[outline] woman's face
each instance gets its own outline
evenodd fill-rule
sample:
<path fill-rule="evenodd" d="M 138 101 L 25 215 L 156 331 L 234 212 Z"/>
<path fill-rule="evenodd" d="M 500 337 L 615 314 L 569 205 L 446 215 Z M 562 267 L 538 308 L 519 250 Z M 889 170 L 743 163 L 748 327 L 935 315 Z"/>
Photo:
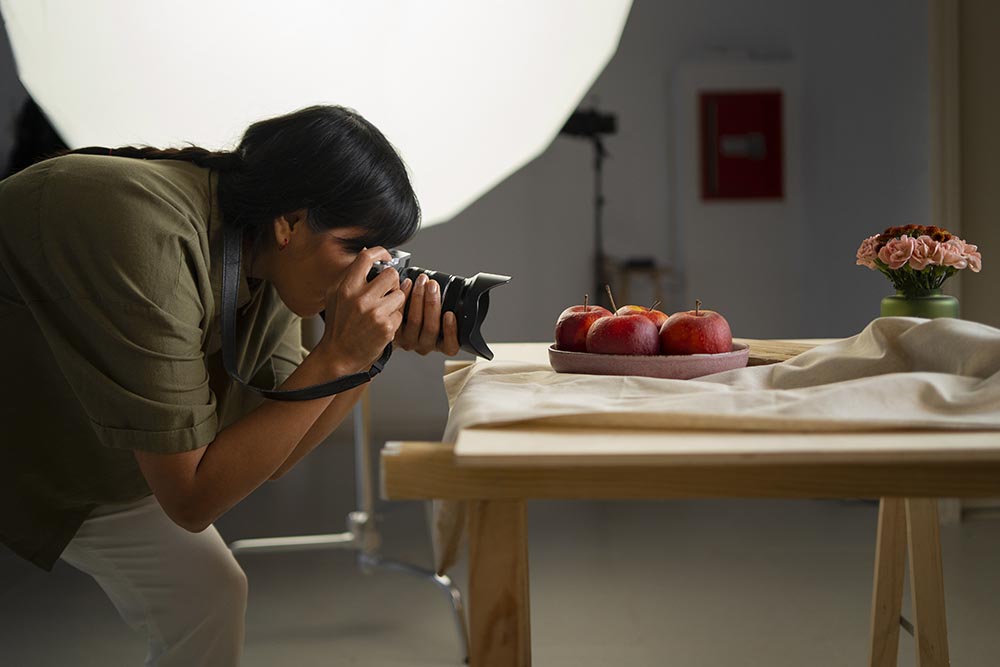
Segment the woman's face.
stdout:
<path fill-rule="evenodd" d="M 347 269 L 358 255 L 350 241 L 361 236 L 364 230 L 360 228 L 343 228 L 321 232 L 314 232 L 307 222 L 305 209 L 280 217 L 275 220 L 275 245 L 262 252 L 260 263 L 262 277 L 272 283 L 285 305 L 293 312 L 302 317 L 312 317 L 327 308 L 327 291 L 336 291 L 343 280 Z"/>

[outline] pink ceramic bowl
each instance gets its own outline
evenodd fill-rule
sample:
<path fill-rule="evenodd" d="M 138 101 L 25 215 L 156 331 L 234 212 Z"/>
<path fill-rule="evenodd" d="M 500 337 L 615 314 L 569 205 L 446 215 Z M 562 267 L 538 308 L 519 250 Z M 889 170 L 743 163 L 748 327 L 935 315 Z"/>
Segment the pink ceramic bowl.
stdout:
<path fill-rule="evenodd" d="M 637 355 L 611 355 L 564 351 L 556 349 L 553 344 L 548 350 L 550 363 L 555 372 L 568 373 L 612 375 L 631 375 L 675 379 L 689 379 L 747 366 L 750 346 L 740 343 L 733 343 L 732 351 L 718 354 L 664 355 L 641 356 Z"/>

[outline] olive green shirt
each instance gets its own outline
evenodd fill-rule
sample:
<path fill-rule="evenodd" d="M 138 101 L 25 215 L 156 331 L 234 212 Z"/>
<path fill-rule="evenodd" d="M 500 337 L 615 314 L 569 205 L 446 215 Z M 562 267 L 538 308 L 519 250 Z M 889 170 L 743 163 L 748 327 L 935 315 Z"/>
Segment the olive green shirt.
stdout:
<path fill-rule="evenodd" d="M 147 161 L 115 157 L 71 155 L 45 161 L 0 182 L 0 354 L 4 356 L 0 392 L 0 541 L 23 557 L 49 570 L 91 510 L 101 504 L 128 502 L 151 494 L 131 450 L 171 453 L 192 450 L 210 444 L 217 432 L 259 403 L 257 395 L 232 382 L 222 369 L 219 315 L 221 311 L 222 223 L 216 196 L 217 175 L 193 164 L 169 160 Z M 252 291 L 244 272 L 240 280 L 237 353 L 240 375 L 268 389 L 281 383 L 305 357 L 299 319 L 283 305 L 270 283 L 259 283 Z"/>

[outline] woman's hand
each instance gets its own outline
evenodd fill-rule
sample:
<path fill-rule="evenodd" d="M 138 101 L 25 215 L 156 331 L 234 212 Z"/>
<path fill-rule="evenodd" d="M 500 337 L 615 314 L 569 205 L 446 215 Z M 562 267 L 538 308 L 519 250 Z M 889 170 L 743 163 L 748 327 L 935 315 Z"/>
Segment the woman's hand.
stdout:
<path fill-rule="evenodd" d="M 367 275 L 376 261 L 388 261 L 392 257 L 383 247 L 364 249 L 347 269 L 344 279 L 338 288 L 328 291 L 324 334 L 318 346 L 334 360 L 340 374 L 348 374 L 365 370 L 381 355 L 384 348 L 394 337 L 402 322 L 402 310 L 407 296 L 400 289 L 398 272 L 390 268 L 385 269 L 371 281 L 367 283 Z"/>
<path fill-rule="evenodd" d="M 406 279 L 400 289 L 410 303 L 406 321 L 397 330 L 394 341 L 396 345 L 405 350 L 412 350 L 422 355 L 438 350 L 449 356 L 457 355 L 459 348 L 457 322 L 455 313 L 448 311 L 441 317 L 441 297 L 439 284 L 422 273 L 413 281 Z"/>

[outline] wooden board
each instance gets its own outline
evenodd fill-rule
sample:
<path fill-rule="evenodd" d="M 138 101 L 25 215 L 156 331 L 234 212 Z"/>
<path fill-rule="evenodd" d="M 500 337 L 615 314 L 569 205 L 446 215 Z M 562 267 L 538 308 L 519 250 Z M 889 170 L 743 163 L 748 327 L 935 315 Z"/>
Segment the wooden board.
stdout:
<path fill-rule="evenodd" d="M 478 466 L 559 465 L 590 466 L 614 465 L 619 462 L 672 465 L 739 465 L 816 463 L 937 462 L 1000 461 L 1000 432 L 921 431 L 917 432 L 841 432 L 829 433 L 621 430 L 543 427 L 538 425 L 466 429 L 460 433 L 454 451 L 459 465 Z"/>
<path fill-rule="evenodd" d="M 877 498 L 885 496 L 906 497 L 988 497 L 1000 495 L 1000 461 L 965 461 L 845 463 L 813 463 L 791 464 L 760 462 L 751 465 L 720 462 L 712 464 L 673 465 L 646 462 L 626 457 L 603 465 L 577 466 L 566 460 L 560 465 L 467 466 L 457 461 L 452 446 L 440 443 L 414 442 L 390 442 L 382 449 L 382 498 L 394 500 L 415 499 L 511 499 L 538 498 L 615 499 L 737 497 L 787 498 Z"/>
<path fill-rule="evenodd" d="M 748 366 L 767 365 L 786 361 L 800 354 L 817 346 L 821 341 L 809 342 L 797 341 L 764 340 L 748 339 L 734 339 L 735 342 L 742 342 L 750 345 L 750 354 Z"/>

